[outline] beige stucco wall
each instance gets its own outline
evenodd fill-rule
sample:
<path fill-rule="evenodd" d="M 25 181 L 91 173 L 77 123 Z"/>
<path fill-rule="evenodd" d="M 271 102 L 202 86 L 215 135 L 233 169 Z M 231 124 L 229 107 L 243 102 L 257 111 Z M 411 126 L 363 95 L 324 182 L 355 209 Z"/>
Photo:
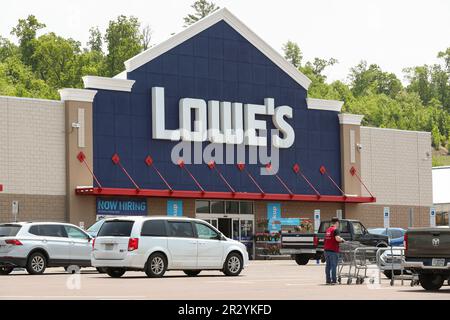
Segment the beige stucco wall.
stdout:
<path fill-rule="evenodd" d="M 58 101 L 9 97 L 0 96 L 0 181 L 4 186 L 3 194 L 54 195 L 65 195 L 65 141 L 64 106 L 62 102 Z"/>
<path fill-rule="evenodd" d="M 428 207 L 432 206 L 432 180 L 431 137 L 430 133 L 366 127 L 361 127 L 361 175 L 364 182 L 377 199 L 376 205 L 397 205 Z M 368 194 L 363 188 L 363 196 Z"/>

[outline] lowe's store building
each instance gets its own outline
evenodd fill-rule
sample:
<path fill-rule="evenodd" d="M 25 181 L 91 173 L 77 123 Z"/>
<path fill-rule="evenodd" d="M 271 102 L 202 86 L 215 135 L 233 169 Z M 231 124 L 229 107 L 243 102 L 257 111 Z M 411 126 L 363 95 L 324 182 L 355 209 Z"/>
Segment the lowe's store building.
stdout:
<path fill-rule="evenodd" d="M 246 242 L 253 253 L 271 251 L 265 244 L 278 241 L 275 234 L 284 229 L 314 229 L 315 222 L 336 216 L 361 220 L 366 227 L 383 226 L 387 217 L 390 227 L 429 226 L 432 201 L 431 146 L 429 133 L 376 128 L 360 126 L 363 116 L 341 113 L 343 102 L 308 98 L 309 80 L 226 9 L 222 9 L 159 44 L 125 62 L 125 71 L 113 78 L 84 76 L 85 89 L 61 89 L 61 101 L 7 97 L 0 98 L 0 221 L 66 221 L 87 227 L 104 216 L 145 215 L 170 215 L 202 218 L 215 226 L 227 236 Z"/>

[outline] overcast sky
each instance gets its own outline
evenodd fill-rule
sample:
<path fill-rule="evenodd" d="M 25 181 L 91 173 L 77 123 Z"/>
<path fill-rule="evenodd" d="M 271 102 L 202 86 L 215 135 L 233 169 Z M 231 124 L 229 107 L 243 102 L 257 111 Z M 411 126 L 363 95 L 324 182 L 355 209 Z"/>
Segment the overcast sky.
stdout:
<path fill-rule="evenodd" d="M 299 43 L 306 60 L 316 57 L 335 57 L 340 63 L 329 70 L 328 75 L 330 80 L 346 80 L 348 69 L 364 59 L 371 63 L 379 64 L 384 70 L 394 72 L 403 80 L 402 69 L 409 66 L 435 63 L 437 53 L 450 46 L 450 0 L 444 0 L 296 0 L 215 0 L 219 6 L 226 7 L 273 47 L 280 51 L 283 43 L 289 40 Z M 3 5 L 0 11 L 0 35 L 7 37 L 19 18 L 32 14 L 47 25 L 45 31 L 53 31 L 65 37 L 71 37 L 85 44 L 88 39 L 88 31 L 91 26 L 99 26 L 103 33 L 109 20 L 121 14 L 137 16 L 143 25 L 150 24 L 153 30 L 153 45 L 168 38 L 171 33 L 180 31 L 183 27 L 183 17 L 189 12 L 193 0 L 53 0 L 15 0 Z"/>

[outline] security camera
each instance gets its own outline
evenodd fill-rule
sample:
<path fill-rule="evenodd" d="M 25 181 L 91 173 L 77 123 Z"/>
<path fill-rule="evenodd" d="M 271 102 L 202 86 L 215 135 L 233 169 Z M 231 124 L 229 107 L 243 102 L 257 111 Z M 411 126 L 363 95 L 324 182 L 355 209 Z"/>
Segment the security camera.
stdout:
<path fill-rule="evenodd" d="M 357 146 L 357 148 L 359 151 L 363 149 L 363 145 L 358 143 L 356 146 Z"/>

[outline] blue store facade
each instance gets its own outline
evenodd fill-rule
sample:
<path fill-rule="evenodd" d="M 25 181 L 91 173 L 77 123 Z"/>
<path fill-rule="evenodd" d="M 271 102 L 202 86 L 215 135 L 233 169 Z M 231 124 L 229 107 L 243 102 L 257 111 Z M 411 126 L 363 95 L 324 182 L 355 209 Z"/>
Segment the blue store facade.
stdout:
<path fill-rule="evenodd" d="M 80 96 L 92 95 L 92 101 L 80 99 L 87 106 L 82 113 L 85 131 L 93 145 L 80 143 L 80 137 L 68 147 L 68 157 L 77 158 L 69 172 L 69 190 L 75 186 L 75 194 L 69 201 L 69 211 L 80 220 L 78 211 L 84 210 L 84 220 L 89 221 L 98 217 L 113 215 L 167 215 L 199 217 L 212 223 L 228 236 L 254 244 L 256 234 L 268 241 L 267 233 L 299 225 L 308 228 L 313 224 L 314 212 L 321 212 L 323 218 L 342 214 L 347 203 L 375 202 L 375 197 L 361 197 L 361 184 L 357 179 L 359 167 L 358 158 L 348 163 L 343 151 L 349 148 L 343 136 L 348 128 L 358 130 L 359 124 L 352 118 L 346 122 L 340 112 L 343 102 L 312 99 L 308 98 L 309 80 L 226 9 L 221 9 L 166 41 L 127 61 L 124 72 L 114 78 L 84 76 L 85 90 L 73 91 Z M 208 135 L 202 130 L 213 127 L 213 110 L 217 111 L 220 130 L 224 128 L 227 116 L 223 106 L 229 106 L 228 122 L 233 124 L 231 132 L 240 126 L 251 131 L 254 139 L 237 139 L 237 143 L 217 143 L 214 134 Z M 196 135 L 200 138 L 197 144 L 202 152 L 212 147 L 223 148 L 223 159 L 227 158 L 227 163 L 221 163 L 220 157 L 195 163 L 194 149 L 191 155 L 183 153 L 174 158 L 173 151 L 183 140 L 192 146 L 190 139 Z M 250 154 L 255 150 L 265 155 L 272 154 L 272 158 L 258 155 L 255 163 L 249 162 Z M 285 140 L 282 146 L 274 146 L 274 139 Z M 238 149 L 244 152 L 244 158 L 237 156 Z M 271 129 L 279 129 L 280 133 L 273 133 Z M 190 131 L 183 136 L 183 129 Z"/>

